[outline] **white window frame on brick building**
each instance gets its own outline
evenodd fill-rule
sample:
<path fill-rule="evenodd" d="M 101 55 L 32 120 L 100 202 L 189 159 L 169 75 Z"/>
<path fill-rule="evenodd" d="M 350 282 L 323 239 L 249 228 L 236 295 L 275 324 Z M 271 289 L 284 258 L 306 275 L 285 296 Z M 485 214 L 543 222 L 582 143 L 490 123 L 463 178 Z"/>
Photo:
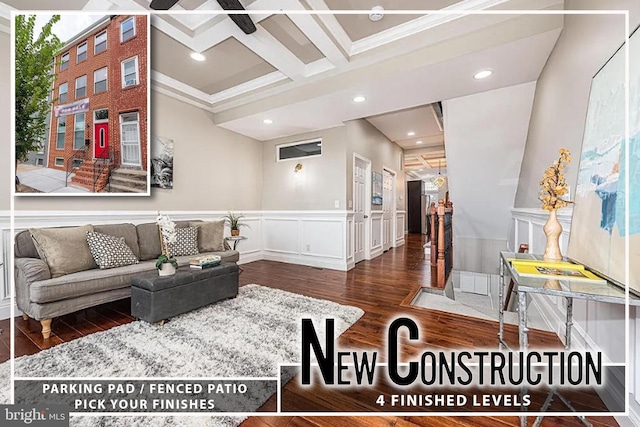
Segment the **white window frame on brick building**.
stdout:
<path fill-rule="evenodd" d="M 132 86 L 139 84 L 139 78 L 138 55 L 133 57 L 125 60 L 121 62 L 122 89 L 127 87 Z M 129 73 L 125 75 L 126 65 L 133 62 L 134 66 L 134 71 Z"/>
<path fill-rule="evenodd" d="M 69 65 L 69 60 L 70 56 L 69 52 L 65 52 L 61 57 L 60 71 L 63 71 L 67 69 Z"/>
<path fill-rule="evenodd" d="M 88 45 L 86 41 L 78 45 L 77 50 L 77 63 L 84 62 L 87 58 L 87 47 Z"/>
<path fill-rule="evenodd" d="M 56 150 L 63 150 L 65 145 L 66 125 L 66 116 L 61 116 L 57 118 L 56 141 Z"/>
<path fill-rule="evenodd" d="M 136 33 L 136 25 L 135 21 L 134 16 L 131 17 L 126 19 L 121 22 L 120 27 L 120 42 L 124 42 L 131 39 L 131 38 L 135 37 Z M 131 20 L 132 27 L 130 30 L 124 31 L 124 25 Z M 125 39 L 125 34 L 127 34 L 127 36 Z"/>
<path fill-rule="evenodd" d="M 87 77 L 88 76 L 85 75 L 81 76 L 76 79 L 75 90 L 75 99 L 77 100 L 85 97 L 86 95 L 86 87 Z M 82 89 L 81 93 L 78 91 Z"/>
<path fill-rule="evenodd" d="M 82 113 L 78 113 L 74 115 L 74 126 L 73 149 L 76 150 L 83 148 L 85 145 L 85 130 L 86 116 L 84 112 Z M 80 122 L 79 117 L 83 118 Z"/>
<path fill-rule="evenodd" d="M 106 50 L 107 48 L 107 31 L 105 30 L 100 33 L 97 34 L 94 39 L 94 55 L 96 55 Z"/>
<path fill-rule="evenodd" d="M 60 84 L 58 90 L 58 102 L 61 103 L 66 102 L 68 98 L 68 82 L 66 82 Z"/>
<path fill-rule="evenodd" d="M 94 94 L 105 92 L 108 90 L 108 67 L 104 67 L 94 71 Z M 103 82 L 105 83 L 104 88 L 104 90 L 99 90 L 101 91 L 96 90 L 99 82 Z M 97 75 L 98 77 L 98 72 L 104 71 L 104 79 L 98 80 Z"/>
<path fill-rule="evenodd" d="M 121 162 L 123 165 L 134 166 L 142 166 L 141 151 L 140 125 L 139 120 L 139 112 L 135 111 L 134 112 L 122 113 L 119 116 L 120 128 Z"/>

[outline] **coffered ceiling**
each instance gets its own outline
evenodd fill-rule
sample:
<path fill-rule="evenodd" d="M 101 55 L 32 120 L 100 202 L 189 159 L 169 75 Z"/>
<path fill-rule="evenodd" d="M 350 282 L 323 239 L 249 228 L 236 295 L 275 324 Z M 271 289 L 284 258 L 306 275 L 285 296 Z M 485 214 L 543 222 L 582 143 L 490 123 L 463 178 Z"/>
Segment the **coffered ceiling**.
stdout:
<path fill-rule="evenodd" d="M 154 12 L 151 21 L 151 61 L 153 89 L 212 112 L 217 125 L 260 140 L 264 140 L 337 126 L 349 120 L 368 117 L 375 124 L 382 114 L 418 107 L 451 98 L 536 80 L 562 28 L 563 15 L 522 15 L 518 10 L 558 10 L 564 7 L 564 0 L 336 0 L 241 0 L 258 30 L 250 35 L 243 33 L 222 11 L 216 0 L 182 0 L 168 12 Z M 63 3 L 66 8 L 94 11 L 149 10 L 150 0 L 70 0 Z M 43 0 L 0 0 L 0 16 L 8 18 L 10 9 L 50 9 L 50 2 Z M 382 20 L 373 23 L 367 13 L 375 5 L 382 5 L 387 10 Z M 478 70 L 492 68 L 494 75 L 483 82 L 471 78 Z M 469 15 L 464 13 L 478 10 L 515 11 L 511 14 Z M 206 61 L 198 62 L 189 57 L 192 52 L 202 53 Z M 431 12 L 407 14 L 401 11 L 420 10 L 427 6 Z M 408 149 L 414 141 L 398 139 L 398 143 Z M 355 95 L 365 96 L 365 102 L 355 104 L 352 100 Z M 414 159 L 428 164 L 433 158 Z M 358 10 L 365 13 L 346 14 Z"/>

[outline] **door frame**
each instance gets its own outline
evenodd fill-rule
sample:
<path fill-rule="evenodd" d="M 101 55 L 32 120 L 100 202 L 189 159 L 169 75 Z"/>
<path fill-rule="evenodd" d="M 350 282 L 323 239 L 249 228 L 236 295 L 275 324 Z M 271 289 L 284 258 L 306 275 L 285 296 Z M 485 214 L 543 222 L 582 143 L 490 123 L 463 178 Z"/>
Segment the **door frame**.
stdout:
<path fill-rule="evenodd" d="M 98 111 L 103 110 L 107 110 L 109 115 L 109 110 L 108 106 L 103 108 L 96 108 L 92 110 L 92 142 L 93 146 L 92 155 L 93 160 L 96 160 L 95 154 L 96 148 L 95 150 L 96 138 L 96 130 L 95 125 L 98 124 L 107 123 L 109 126 L 109 118 L 105 119 L 96 119 L 94 114 Z M 107 139 L 110 137 L 111 129 L 108 129 Z"/>
<path fill-rule="evenodd" d="M 390 248 L 396 248 L 397 234 L 397 172 L 389 167 L 383 165 L 383 182 L 384 180 L 384 171 L 389 172 L 392 178 L 392 193 L 391 216 L 391 237 Z"/>
<path fill-rule="evenodd" d="M 365 216 L 364 221 L 365 227 L 364 236 L 364 259 L 367 260 L 371 259 L 371 248 L 370 244 L 371 240 L 371 209 L 372 175 L 371 176 L 372 168 L 372 164 L 371 160 L 354 152 L 353 155 L 353 160 L 351 176 L 352 184 L 352 201 L 356 193 L 355 188 L 354 172 L 356 167 L 356 161 L 359 160 L 366 164 L 365 169 Z M 354 260 L 355 258 L 355 220 L 354 223 L 354 231 L 351 237 L 354 249 Z"/>
<path fill-rule="evenodd" d="M 142 144 L 141 137 L 141 118 L 140 111 L 127 111 L 118 113 L 118 133 L 120 145 L 120 164 L 122 165 L 136 167 L 142 167 L 142 150 L 141 148 Z M 139 163 L 136 164 L 132 163 L 128 163 L 124 161 L 124 147 L 122 135 L 122 127 L 124 123 L 133 123 L 131 122 L 122 122 L 122 116 L 126 114 L 130 114 L 134 112 L 137 116 L 138 138 L 138 155 Z"/>

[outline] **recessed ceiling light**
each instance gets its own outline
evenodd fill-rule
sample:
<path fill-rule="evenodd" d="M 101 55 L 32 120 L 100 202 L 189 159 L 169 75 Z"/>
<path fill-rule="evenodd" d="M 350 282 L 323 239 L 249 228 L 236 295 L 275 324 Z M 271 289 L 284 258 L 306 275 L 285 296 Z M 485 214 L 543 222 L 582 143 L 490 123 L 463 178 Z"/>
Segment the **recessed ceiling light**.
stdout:
<path fill-rule="evenodd" d="M 197 52 L 192 52 L 190 55 L 192 59 L 193 59 L 200 62 L 205 61 L 206 57 L 202 54 Z"/>
<path fill-rule="evenodd" d="M 415 132 L 414 131 L 410 131 L 406 134 L 409 136 L 415 136 Z"/>
<path fill-rule="evenodd" d="M 417 143 L 415 144 L 421 144 L 424 142 L 420 140 L 415 142 Z"/>
<path fill-rule="evenodd" d="M 271 124 L 274 122 L 270 119 L 264 119 L 263 122 L 265 124 Z"/>
<path fill-rule="evenodd" d="M 372 22 L 376 22 L 381 20 L 384 16 L 384 9 L 383 7 L 378 5 L 379 6 L 375 6 L 371 9 L 371 13 L 369 14 L 369 18 Z"/>
<path fill-rule="evenodd" d="M 474 77 L 476 79 L 483 79 L 488 77 L 492 75 L 494 73 L 490 70 L 484 70 L 475 74 Z"/>
<path fill-rule="evenodd" d="M 360 103 L 365 101 L 367 99 L 363 96 L 357 96 L 353 98 L 353 102 Z"/>

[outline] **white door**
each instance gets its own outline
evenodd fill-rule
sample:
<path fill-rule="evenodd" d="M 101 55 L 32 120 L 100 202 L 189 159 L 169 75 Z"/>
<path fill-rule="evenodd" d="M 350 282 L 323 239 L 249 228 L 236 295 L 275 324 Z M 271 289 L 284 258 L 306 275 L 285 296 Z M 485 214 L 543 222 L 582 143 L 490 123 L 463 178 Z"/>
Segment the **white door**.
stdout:
<path fill-rule="evenodd" d="M 120 115 L 120 136 L 121 142 L 122 164 L 132 166 L 141 166 L 141 155 L 140 134 L 139 117 L 137 112 L 130 113 L 125 113 Z"/>
<path fill-rule="evenodd" d="M 392 246 L 392 232 L 393 210 L 394 194 L 393 189 L 394 181 L 393 176 L 386 168 L 383 172 L 383 203 L 382 207 L 383 213 L 383 251 L 389 250 Z"/>
<path fill-rule="evenodd" d="M 353 173 L 353 181 L 354 185 L 353 192 L 354 204 L 353 202 L 354 216 L 354 262 L 356 263 L 365 259 L 366 214 L 367 212 L 366 205 L 366 177 L 367 163 L 359 158 L 355 158 Z"/>

